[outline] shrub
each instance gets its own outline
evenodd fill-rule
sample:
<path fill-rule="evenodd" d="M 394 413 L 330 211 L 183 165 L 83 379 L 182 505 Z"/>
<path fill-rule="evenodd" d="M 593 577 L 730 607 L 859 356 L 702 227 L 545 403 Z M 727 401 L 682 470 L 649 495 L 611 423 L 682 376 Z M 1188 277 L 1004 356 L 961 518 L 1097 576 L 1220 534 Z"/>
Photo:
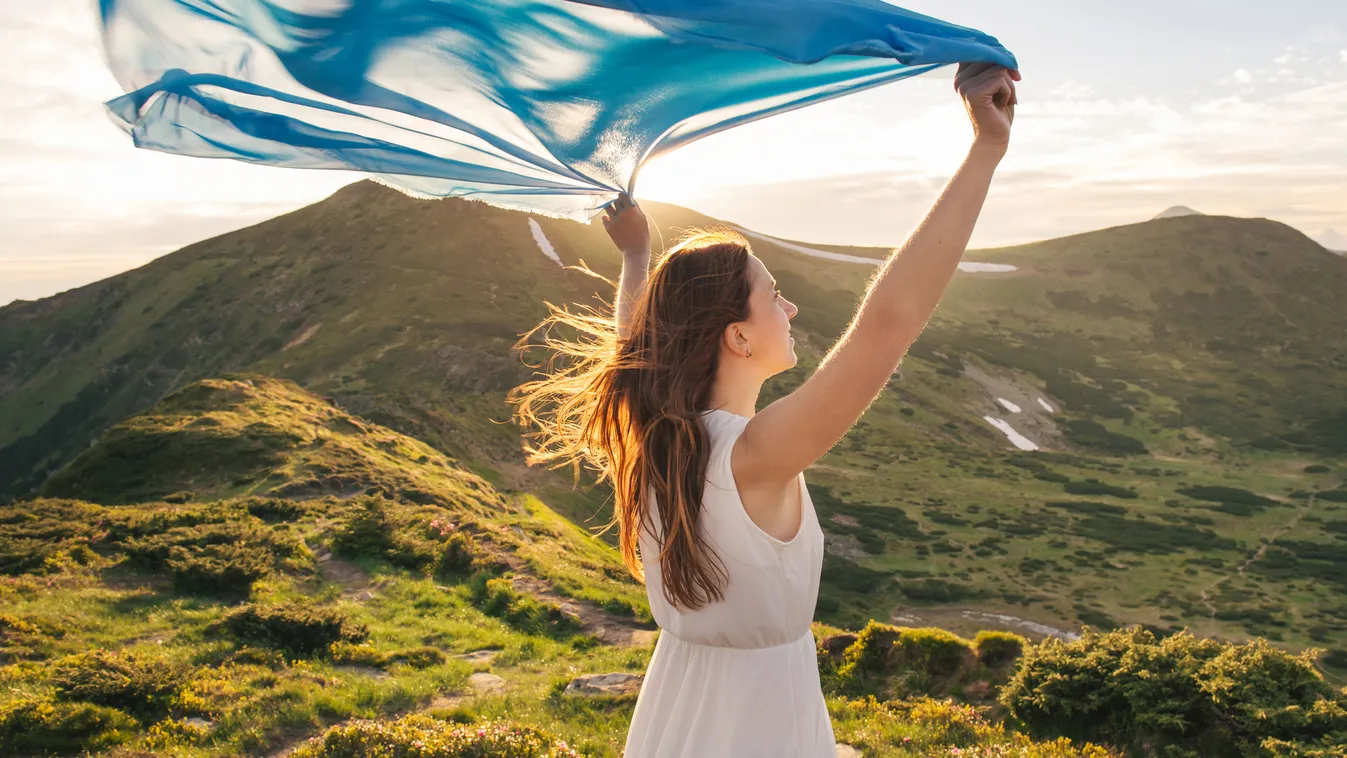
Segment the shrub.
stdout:
<path fill-rule="evenodd" d="M 836 672 L 837 684 L 844 693 L 857 694 L 886 690 L 892 684 L 891 679 L 906 680 L 898 684 L 899 689 L 913 687 L 923 690 L 931 688 L 936 682 L 954 676 L 972 656 L 970 643 L 947 631 L 931 628 L 913 629 L 896 627 L 871 621 L 857 636 L 855 641 L 846 648 Z"/>
<path fill-rule="evenodd" d="M 435 563 L 435 574 L 442 576 L 465 576 L 470 574 L 475 564 L 477 550 L 470 537 L 462 532 L 458 532 L 451 535 L 440 550 Z"/>
<path fill-rule="evenodd" d="M 439 649 L 428 646 L 424 646 L 400 651 L 389 655 L 390 662 L 403 663 L 417 669 L 424 669 L 445 663 L 447 659 L 444 653 Z"/>
<path fill-rule="evenodd" d="M 0 754 L 9 755 L 48 754 L 66 754 L 84 751 L 96 752 L 130 740 L 141 727 L 136 720 L 120 710 L 88 703 L 20 699 L 0 706 Z"/>
<path fill-rule="evenodd" d="M 362 625 L 353 623 L 335 609 L 313 607 L 300 604 L 292 604 L 287 606 L 265 607 L 249 605 L 229 613 L 221 622 L 223 629 L 236 639 L 249 644 L 278 649 L 297 657 L 307 657 L 327 652 L 334 643 L 363 641 L 368 635 L 368 630 Z"/>
<path fill-rule="evenodd" d="M 63 658 L 55 663 L 51 677 L 57 699 L 64 701 L 81 701 L 119 709 L 139 716 L 151 718 L 165 713 L 169 702 L 186 678 L 181 669 L 163 660 L 128 651 L 112 651 L 97 649 Z"/>
<path fill-rule="evenodd" d="M 1028 641 L 1022 636 L 1009 632 L 984 630 L 977 633 L 973 641 L 973 645 L 978 661 L 983 664 L 992 667 L 997 667 L 1011 662 L 1020 657 Z"/>
<path fill-rule="evenodd" d="M 193 549 L 173 547 L 166 563 L 175 591 L 187 594 L 222 595 L 249 595 L 254 583 L 271 572 L 273 556 L 266 548 L 244 544 L 225 544 Z"/>
<path fill-rule="evenodd" d="M 1179 494 L 1206 501 L 1221 503 L 1240 503 L 1253 506 L 1262 506 L 1267 507 L 1279 505 L 1278 501 L 1262 496 L 1245 489 L 1222 486 L 1203 486 L 1184 487 L 1176 490 Z"/>
<path fill-rule="evenodd" d="M 386 501 L 376 497 L 363 497 L 352 502 L 351 511 L 341 523 L 333 539 L 333 548 L 337 552 L 350 557 L 367 556 L 383 557 L 388 550 L 394 547 L 393 530 Z"/>
<path fill-rule="evenodd" d="M 910 599 L 935 602 L 949 602 L 956 601 L 969 595 L 969 589 L 966 585 L 935 578 L 901 580 L 899 590 Z"/>
<path fill-rule="evenodd" d="M 1311 464 L 1304 467 L 1304 472 L 1312 474 L 1327 473 L 1331 470 L 1329 466 L 1321 464 Z"/>
<path fill-rule="evenodd" d="M 838 740 L 857 747 L 866 755 L 900 755 L 915 758 L 949 758 L 954 755 L 969 758 L 1115 758 L 1113 754 L 1101 747 L 1089 744 L 1076 745 L 1065 739 L 1040 742 L 991 721 L 986 709 L 925 697 L 883 702 L 871 698 L 851 700 L 843 699 L 830 701 L 830 711 Z"/>
<path fill-rule="evenodd" d="M 368 756 L 403 756 L 419 758 L 580 758 L 580 754 L 568 746 L 565 742 L 534 728 L 503 721 L 487 722 L 475 725 L 447 723 L 417 713 L 394 721 L 357 721 L 332 728 L 320 738 L 292 753 L 292 758 L 364 758 Z"/>
<path fill-rule="evenodd" d="M 501 619 L 511 626 L 526 633 L 556 636 L 566 636 L 579 629 L 578 623 L 555 605 L 517 592 L 508 578 L 495 578 L 487 572 L 479 572 L 470 579 L 470 595 L 473 603 L 484 613 Z"/>
<path fill-rule="evenodd" d="M 930 677 L 952 677 L 970 657 L 970 643 L 948 631 L 936 628 L 921 628 L 919 629 L 905 629 L 900 637 L 901 653 L 905 663 Z"/>
<path fill-rule="evenodd" d="M 1259 751 L 1266 740 L 1282 740 L 1289 746 L 1282 755 L 1313 755 L 1294 746 L 1341 744 L 1347 737 L 1347 695 L 1334 692 L 1314 670 L 1311 656 L 1284 653 L 1261 641 L 1240 645 L 1198 639 L 1185 632 L 1160 639 L 1142 628 L 1101 634 L 1089 631 L 1076 641 L 1049 640 L 1029 648 L 999 699 L 1034 734 L 1109 742 L 1126 750 L 1175 755 L 1268 755 Z"/>
<path fill-rule="evenodd" d="M 1121 486 L 1114 485 L 1091 479 L 1083 481 L 1075 481 L 1066 483 L 1064 489 L 1068 494 L 1085 495 L 1104 494 L 1126 499 L 1134 499 L 1138 497 L 1138 493 Z"/>
<path fill-rule="evenodd" d="M 0 664 L 19 660 L 44 658 L 47 654 L 46 647 L 48 636 L 43 629 L 28 620 L 9 614 L 0 614 Z"/>
<path fill-rule="evenodd" d="M 329 649 L 331 660 L 334 664 L 344 665 L 363 666 L 375 668 L 383 668 L 391 661 L 389 656 L 367 643 L 354 644 L 349 642 L 336 642 Z"/>
<path fill-rule="evenodd" d="M 120 547 L 131 562 L 145 569 L 154 570 L 163 569 L 176 549 L 199 550 L 210 546 L 266 543 L 268 539 L 262 530 L 240 521 L 181 526 L 175 526 L 162 531 L 129 537 L 120 543 Z"/>
<path fill-rule="evenodd" d="M 304 504 L 293 500 L 278 498 L 254 497 L 243 500 L 243 506 L 249 514 L 267 521 L 278 521 L 287 522 L 299 520 L 307 514 L 307 509 Z"/>

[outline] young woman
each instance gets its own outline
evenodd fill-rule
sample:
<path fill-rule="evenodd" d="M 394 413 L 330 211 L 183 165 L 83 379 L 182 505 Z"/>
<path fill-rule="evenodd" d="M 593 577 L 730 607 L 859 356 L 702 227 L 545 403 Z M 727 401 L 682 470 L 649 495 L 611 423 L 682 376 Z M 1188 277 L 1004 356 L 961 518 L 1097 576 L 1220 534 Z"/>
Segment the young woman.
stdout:
<path fill-rule="evenodd" d="M 566 362 L 550 364 L 544 377 L 521 387 L 515 396 L 520 422 L 535 428 L 530 451 L 533 461 L 593 466 L 614 485 L 621 551 L 630 569 L 645 580 L 653 615 L 662 629 L 634 712 L 625 758 L 818 758 L 835 755 L 834 736 L 820 685 L 811 630 L 823 555 L 823 536 L 801 473 L 835 444 L 881 391 L 941 300 L 969 239 L 996 168 L 1008 148 L 1019 73 L 985 64 L 962 64 L 955 79 L 975 134 L 968 155 L 918 229 L 880 268 L 847 331 L 799 389 L 759 411 L 756 404 L 764 381 L 796 364 L 790 321 L 798 312 L 741 237 L 717 233 L 697 233 L 667 252 L 647 277 L 650 238 L 645 217 L 627 197 L 610 207 L 603 223 L 624 257 L 614 320 L 600 313 L 555 311 L 540 328 L 563 324 L 582 336 L 569 341 L 547 332 L 547 344 Z"/>

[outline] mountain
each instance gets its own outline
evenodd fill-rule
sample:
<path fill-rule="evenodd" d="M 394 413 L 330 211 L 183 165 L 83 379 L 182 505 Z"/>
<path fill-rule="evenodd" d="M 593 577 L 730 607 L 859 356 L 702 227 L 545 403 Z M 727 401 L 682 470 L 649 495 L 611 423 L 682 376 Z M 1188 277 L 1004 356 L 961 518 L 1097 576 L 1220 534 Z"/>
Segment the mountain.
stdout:
<path fill-rule="evenodd" d="M 830 539 L 819 618 L 853 627 L 871 618 L 908 618 L 969 632 L 990 624 L 1027 631 L 1138 623 L 1237 637 L 1260 634 L 1293 647 L 1347 644 L 1338 567 L 1347 563 L 1335 525 L 1347 520 L 1336 494 L 1346 442 L 1347 314 L 1323 305 L 1347 299 L 1347 262 L 1285 225 L 1263 220 L 1198 215 L 1163 219 L 965 256 L 994 270 L 960 272 L 922 338 L 866 417 L 807 477 Z M 0 481 L 9 497 L 86 482 L 79 456 L 104 432 L 194 382 L 236 372 L 276 377 L 332 399 L 342 411 L 425 443 L 494 487 L 531 493 L 568 518 L 589 526 L 606 521 L 603 489 L 572 488 L 569 476 L 524 468 L 503 395 L 530 372 L 509 348 L 546 313 L 544 302 L 590 302 L 604 287 L 589 275 L 563 267 L 583 262 L 612 279 L 620 266 L 601 228 L 508 212 L 464 200 L 420 201 L 365 181 L 291 214 L 185 248 L 133 271 L 52 298 L 0 308 Z M 754 239 L 753 247 L 802 311 L 795 322 L 802 365 L 765 387 L 764 402 L 787 392 L 806 375 L 845 326 L 882 250 Z M 683 208 L 647 204 L 666 244 L 683 228 L 723 223 Z M 149 480 L 119 485 L 130 497 L 162 496 Z M 852 263 L 818 256 L 817 250 L 858 258 Z"/>
<path fill-rule="evenodd" d="M 1324 229 L 1315 239 L 1326 248 L 1333 251 L 1341 254 L 1347 251 L 1347 236 L 1331 228 Z"/>
<path fill-rule="evenodd" d="M 1205 215 L 1186 206 L 1172 206 L 1153 217 L 1153 220 L 1157 219 L 1172 218 L 1197 215 Z"/>

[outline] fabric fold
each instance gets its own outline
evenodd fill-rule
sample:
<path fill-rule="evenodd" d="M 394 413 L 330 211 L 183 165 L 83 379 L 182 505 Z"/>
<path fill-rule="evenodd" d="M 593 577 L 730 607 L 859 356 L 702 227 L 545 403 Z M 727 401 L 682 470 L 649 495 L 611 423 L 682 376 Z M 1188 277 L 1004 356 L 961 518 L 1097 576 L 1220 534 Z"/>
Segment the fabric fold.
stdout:
<path fill-rule="evenodd" d="M 138 147 L 197 157 L 226 158 L 277 166 L 361 171 L 418 196 L 469 196 L 504 207 L 586 221 L 622 191 L 633 191 L 639 167 L 654 156 L 736 125 L 967 60 L 1017 67 L 1014 57 L 987 34 L 870 0 L 100 0 L 102 35 L 109 65 L 126 94 L 107 103 L 108 112 Z"/>

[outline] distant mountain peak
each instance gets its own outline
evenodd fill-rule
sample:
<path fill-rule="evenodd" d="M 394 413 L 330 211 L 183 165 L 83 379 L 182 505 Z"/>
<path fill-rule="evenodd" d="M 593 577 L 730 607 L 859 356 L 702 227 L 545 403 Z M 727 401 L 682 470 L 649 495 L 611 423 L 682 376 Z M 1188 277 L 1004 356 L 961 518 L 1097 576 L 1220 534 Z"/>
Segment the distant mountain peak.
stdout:
<path fill-rule="evenodd" d="M 1185 206 L 1172 206 L 1153 217 L 1153 219 L 1171 218 L 1196 215 L 1200 216 L 1205 214 Z"/>
<path fill-rule="evenodd" d="M 1347 254 L 1347 236 L 1332 228 L 1326 228 L 1318 235 L 1314 239 L 1329 250 L 1341 254 Z"/>

